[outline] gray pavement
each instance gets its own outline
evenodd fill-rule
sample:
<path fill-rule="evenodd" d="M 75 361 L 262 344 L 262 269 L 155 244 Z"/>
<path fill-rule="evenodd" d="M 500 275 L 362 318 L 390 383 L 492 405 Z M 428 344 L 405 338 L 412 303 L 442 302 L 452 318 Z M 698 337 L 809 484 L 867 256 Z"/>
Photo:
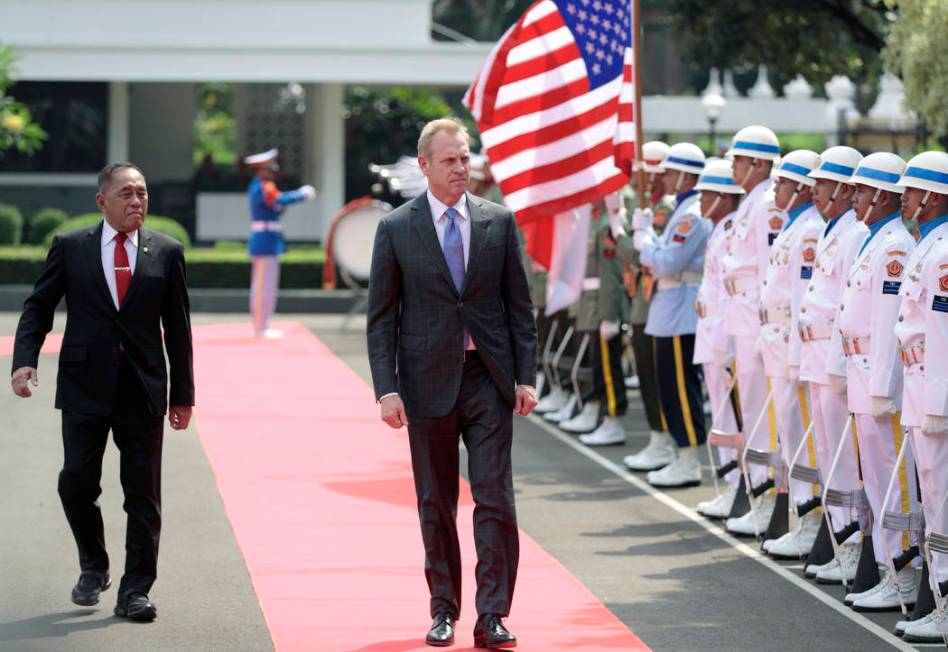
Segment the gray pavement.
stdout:
<path fill-rule="evenodd" d="M 579 579 L 646 643 L 656 650 L 881 650 L 893 647 L 861 626 L 862 617 L 851 620 L 606 468 L 568 446 L 532 420 L 517 418 L 515 425 L 515 483 L 521 527 Z M 75 551 L 54 489 L 61 456 L 57 413 L 51 408 L 55 357 L 45 355 L 39 372 L 43 384 L 38 395 L 28 401 L 18 400 L 7 389 L 0 393 L 0 475 L 4 496 L 0 505 L 0 623 L 0 650 L 272 650 L 266 627 L 215 486 L 212 472 L 194 432 L 166 432 L 164 473 L 165 521 L 158 583 L 152 595 L 159 607 L 159 619 L 152 626 L 136 626 L 110 617 L 115 594 L 110 591 L 96 609 L 75 609 L 67 594 L 75 577 Z M 310 328 L 363 378 L 369 380 L 362 321 L 341 333 L 339 315 L 295 315 L 291 317 Z M 119 566 L 123 519 L 114 447 L 110 449 L 106 465 L 103 504 L 115 566 Z M 596 450 L 614 462 L 648 442 L 640 403 L 633 398 L 626 424 L 631 436 L 627 445 Z M 698 488 L 668 493 L 688 507 L 712 495 L 710 483 Z M 245 315 L 195 315 L 195 324 L 246 320 Z M 0 335 L 12 335 L 17 316 L 0 312 Z M 884 613 L 871 619 L 888 630 L 898 618 Z M 819 589 L 840 600 L 842 588 Z M 509 624 L 516 632 L 516 600 Z M 425 627 L 425 614 L 419 614 L 419 628 Z"/>

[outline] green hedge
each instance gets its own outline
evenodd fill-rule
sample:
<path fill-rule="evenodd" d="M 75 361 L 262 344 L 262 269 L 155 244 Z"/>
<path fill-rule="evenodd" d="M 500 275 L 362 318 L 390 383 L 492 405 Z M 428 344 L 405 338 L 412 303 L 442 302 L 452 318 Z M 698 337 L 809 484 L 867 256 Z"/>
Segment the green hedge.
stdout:
<path fill-rule="evenodd" d="M 224 251 L 206 248 L 192 248 L 185 253 L 188 271 L 189 286 L 193 288 L 248 288 L 250 279 L 250 259 L 246 251 Z M 281 289 L 315 289 L 321 287 L 324 252 L 321 248 L 309 247 L 291 248 L 281 259 Z M 0 247 L 0 284 L 34 284 L 42 271 L 47 251 L 45 247 Z"/>
<path fill-rule="evenodd" d="M 66 212 L 56 208 L 43 208 L 33 215 L 28 224 L 28 237 L 23 240 L 30 244 L 42 244 L 50 233 L 68 220 L 69 216 Z"/>
<path fill-rule="evenodd" d="M 185 228 L 173 219 L 154 215 L 148 215 L 145 220 L 145 227 L 149 228 L 169 236 L 180 242 L 186 247 L 190 247 L 190 239 Z M 52 243 L 54 236 L 72 230 L 92 226 L 103 220 L 102 214 L 90 213 L 71 218 L 49 233 L 43 243 L 48 248 Z"/>
<path fill-rule="evenodd" d="M 10 205 L 0 204 L 0 246 L 5 245 L 18 245 L 22 242 L 23 220 L 21 212 L 17 207 Z"/>

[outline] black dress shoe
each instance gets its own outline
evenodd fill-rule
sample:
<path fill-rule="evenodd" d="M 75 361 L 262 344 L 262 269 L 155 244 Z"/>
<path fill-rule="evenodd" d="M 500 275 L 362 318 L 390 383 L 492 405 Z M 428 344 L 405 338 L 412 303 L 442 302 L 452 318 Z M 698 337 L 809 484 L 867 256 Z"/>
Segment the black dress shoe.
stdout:
<path fill-rule="evenodd" d="M 484 614 L 479 617 L 474 630 L 474 643 L 476 648 L 512 648 L 516 647 L 516 637 L 510 632 L 505 627 L 500 616 L 493 614 Z"/>
<path fill-rule="evenodd" d="M 150 602 L 147 595 L 142 592 L 132 592 L 124 596 L 120 596 L 119 600 L 114 611 L 115 616 L 127 618 L 134 621 L 145 622 L 153 621 L 157 615 L 157 611 L 155 605 Z"/>
<path fill-rule="evenodd" d="M 456 618 L 448 613 L 441 613 L 436 615 L 429 631 L 426 636 L 425 641 L 427 645 L 439 647 L 448 646 L 454 644 L 454 630 L 456 622 Z"/>
<path fill-rule="evenodd" d="M 101 592 L 107 590 L 111 585 L 110 575 L 107 571 L 103 573 L 92 571 L 83 571 L 80 576 L 77 584 L 73 587 L 71 597 L 72 602 L 81 606 L 92 606 L 98 604 Z"/>

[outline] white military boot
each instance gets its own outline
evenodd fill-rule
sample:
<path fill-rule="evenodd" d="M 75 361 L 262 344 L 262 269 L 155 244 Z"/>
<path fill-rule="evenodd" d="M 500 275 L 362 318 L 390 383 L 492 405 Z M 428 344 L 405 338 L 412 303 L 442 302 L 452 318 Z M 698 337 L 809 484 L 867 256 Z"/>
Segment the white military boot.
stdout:
<path fill-rule="evenodd" d="M 737 494 L 737 488 L 731 485 L 727 485 L 724 491 L 715 498 L 709 501 L 704 501 L 697 504 L 696 511 L 707 518 L 718 519 L 723 519 L 727 517 L 731 510 Z"/>
<path fill-rule="evenodd" d="M 651 431 L 649 444 L 642 450 L 637 453 L 626 456 L 623 461 L 626 467 L 633 471 L 650 471 L 662 468 L 673 462 L 677 456 L 677 445 L 671 435 L 665 432 Z"/>
<path fill-rule="evenodd" d="M 640 381 L 638 375 L 632 375 L 624 379 L 624 384 L 627 389 L 640 389 Z"/>
<path fill-rule="evenodd" d="M 558 423 L 572 417 L 576 410 L 578 399 L 574 394 L 569 394 L 567 399 L 559 410 L 547 413 L 543 415 L 544 420 L 554 423 Z"/>
<path fill-rule="evenodd" d="M 591 433 L 580 435 L 579 439 L 581 443 L 591 446 L 602 446 L 623 444 L 626 438 L 626 434 L 619 417 L 605 417 L 602 423 Z"/>
<path fill-rule="evenodd" d="M 819 584 L 841 584 L 844 580 L 847 584 L 855 580 L 861 549 L 861 544 L 852 543 L 839 546 L 839 557 L 817 568 L 814 577 Z"/>
<path fill-rule="evenodd" d="M 882 589 L 887 584 L 889 572 L 888 567 L 884 566 L 879 566 L 879 572 L 880 582 L 865 591 L 857 593 L 850 592 L 845 595 L 844 602 L 847 606 L 852 606 L 855 601 L 865 599 Z"/>
<path fill-rule="evenodd" d="M 700 485 L 702 477 L 700 464 L 696 447 L 686 446 L 678 449 L 678 456 L 675 461 L 661 469 L 649 472 L 646 479 L 653 487 L 684 487 Z"/>
<path fill-rule="evenodd" d="M 904 629 L 903 637 L 905 641 L 913 643 L 943 643 L 945 635 L 948 635 L 948 617 L 936 608 L 928 615 L 916 621 L 912 621 L 908 622 Z"/>
<path fill-rule="evenodd" d="M 750 536 L 765 534 L 776 504 L 776 496 L 768 492 L 756 499 L 754 509 L 749 511 L 743 516 L 735 518 L 730 518 L 726 521 L 725 528 L 730 533 L 739 535 Z"/>
<path fill-rule="evenodd" d="M 815 509 L 798 519 L 795 529 L 771 543 L 764 549 L 771 556 L 780 559 L 801 559 L 809 553 L 815 542 L 822 520 L 822 514 Z"/>
<path fill-rule="evenodd" d="M 600 407 L 598 401 L 588 401 L 577 415 L 569 419 L 560 422 L 559 427 L 566 432 L 575 434 L 580 433 L 587 433 L 595 430 L 599 422 L 599 411 Z"/>
<path fill-rule="evenodd" d="M 561 387 L 554 385 L 548 395 L 541 399 L 534 409 L 534 412 L 541 414 L 560 410 L 565 404 L 568 397 L 566 393 Z"/>
<path fill-rule="evenodd" d="M 900 609 L 902 604 L 911 605 L 915 603 L 920 583 L 920 572 L 916 569 L 908 566 L 897 573 L 894 577 L 888 573 L 879 590 L 864 598 L 854 601 L 852 606 L 855 611 L 862 612 L 896 611 Z"/>

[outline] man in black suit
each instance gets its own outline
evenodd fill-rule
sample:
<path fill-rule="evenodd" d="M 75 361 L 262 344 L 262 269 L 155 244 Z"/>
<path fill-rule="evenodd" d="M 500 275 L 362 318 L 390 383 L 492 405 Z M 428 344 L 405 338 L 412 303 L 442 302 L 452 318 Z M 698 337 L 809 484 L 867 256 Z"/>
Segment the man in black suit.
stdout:
<path fill-rule="evenodd" d="M 425 641 L 431 646 L 451 645 L 461 604 L 461 565 L 456 520 L 459 480 L 458 436 L 462 438 L 468 451 L 470 484 L 475 503 L 474 518 L 475 542 L 478 555 L 475 642 L 478 647 L 514 647 L 517 641 L 500 620 L 508 615 L 515 583 L 519 552 L 511 468 L 512 410 L 525 417 L 535 407 L 536 329 L 513 216 L 508 209 L 466 193 L 470 169 L 468 135 L 462 124 L 443 118 L 426 124 L 418 143 L 418 161 L 428 180 L 428 191 L 384 217 L 376 232 L 370 280 L 367 337 L 373 382 L 383 421 L 393 428 L 407 426 L 426 561 L 425 572 L 431 595 L 431 616 L 435 619 Z"/>
<path fill-rule="evenodd" d="M 157 611 L 147 596 L 155 579 L 161 521 L 160 487 L 163 416 L 167 410 L 172 429 L 187 429 L 194 401 L 191 330 L 183 248 L 177 241 L 143 227 L 149 201 L 143 172 L 131 163 L 108 165 L 99 175 L 96 200 L 105 220 L 96 226 L 72 231 L 55 237 L 43 271 L 25 305 L 16 333 L 11 384 L 16 395 L 26 398 L 38 383 L 37 366 L 40 349 L 53 324 L 54 311 L 62 298 L 66 299 L 67 319 L 60 357 L 55 404 L 62 412 L 64 463 L 57 488 L 79 550 L 81 575 L 72 592 L 72 602 L 85 606 L 98 604 L 100 593 L 111 585 L 102 518 L 99 503 L 102 458 L 110 429 L 121 456 L 121 478 L 128 517 L 125 572 L 119 587 L 115 615 L 142 621 L 154 620 Z M 170 410 L 167 372 L 162 344 L 162 328 L 170 366 Z"/>

